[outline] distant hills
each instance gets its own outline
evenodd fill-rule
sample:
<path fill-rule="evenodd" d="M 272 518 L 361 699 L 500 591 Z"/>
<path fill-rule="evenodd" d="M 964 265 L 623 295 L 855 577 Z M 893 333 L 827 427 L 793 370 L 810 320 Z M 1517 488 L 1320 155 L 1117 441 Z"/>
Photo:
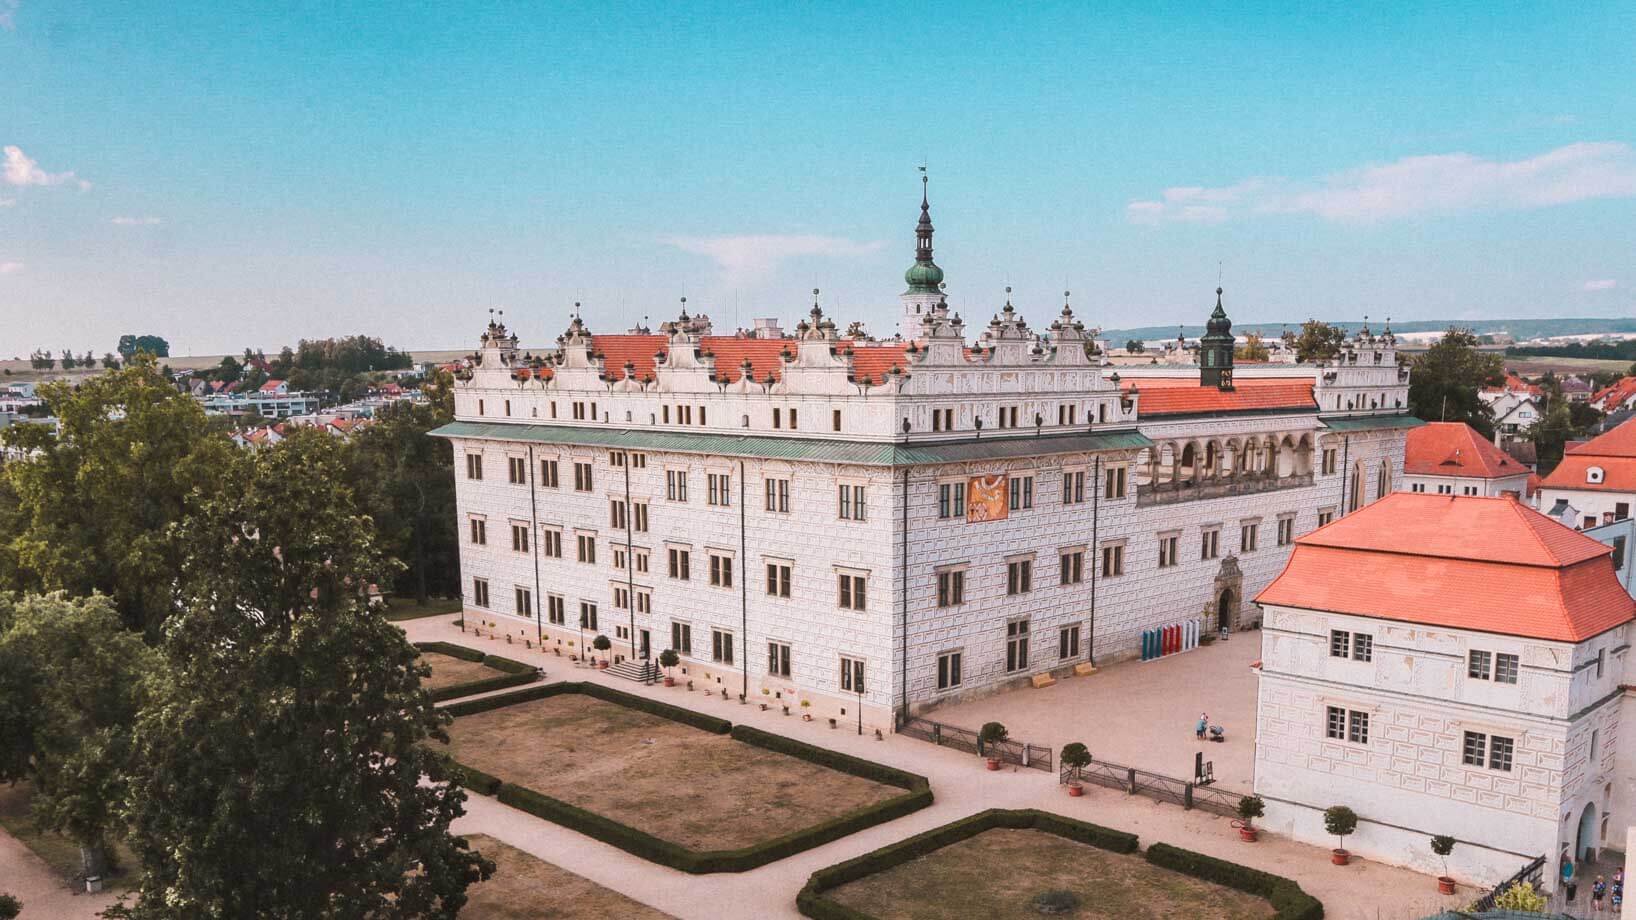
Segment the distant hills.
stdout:
<path fill-rule="evenodd" d="M 1441 320 L 1392 323 L 1393 332 L 1440 332 L 1452 326 L 1469 329 L 1479 334 L 1506 333 L 1519 340 L 1557 336 L 1611 333 L 1636 333 L 1636 318 L 1605 318 L 1566 318 L 1467 320 Z M 1203 325 L 1155 326 L 1103 330 L 1101 336 L 1118 346 L 1130 339 L 1138 339 L 1148 343 L 1172 339 L 1180 332 L 1188 338 L 1200 337 L 1206 331 Z M 1234 325 L 1233 332 L 1239 335 L 1255 332 L 1264 337 L 1276 337 L 1286 329 L 1298 332 L 1302 321 L 1286 323 L 1251 323 Z M 1350 335 L 1363 325 L 1359 322 L 1336 322 L 1330 324 L 1347 329 Z M 1371 322 L 1372 329 L 1378 334 L 1384 323 Z"/>

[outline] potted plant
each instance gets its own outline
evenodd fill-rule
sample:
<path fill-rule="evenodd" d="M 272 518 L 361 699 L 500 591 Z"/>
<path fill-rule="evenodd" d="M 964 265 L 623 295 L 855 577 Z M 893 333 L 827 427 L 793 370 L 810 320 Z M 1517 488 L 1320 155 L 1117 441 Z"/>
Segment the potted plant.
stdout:
<path fill-rule="evenodd" d="M 667 649 L 662 650 L 658 659 L 661 666 L 665 669 L 664 686 L 672 687 L 676 684 L 670 670 L 679 664 L 679 654 L 673 649 Z"/>
<path fill-rule="evenodd" d="M 1340 845 L 1332 851 L 1332 863 L 1339 866 L 1348 865 L 1350 854 L 1344 848 L 1344 837 L 1355 831 L 1358 819 L 1356 813 L 1349 807 L 1339 805 L 1328 808 L 1324 813 L 1325 830 L 1338 838 Z"/>
<path fill-rule="evenodd" d="M 979 734 L 979 746 L 981 751 L 985 753 L 987 770 L 998 771 L 1000 764 L 1000 760 L 998 756 L 989 752 L 993 745 L 1006 740 L 1008 736 L 1008 731 L 1004 725 L 998 722 L 988 722 L 981 727 Z"/>
<path fill-rule="evenodd" d="M 611 640 L 604 635 L 597 635 L 593 641 L 593 646 L 597 651 L 605 653 L 611 648 Z M 606 669 L 609 665 L 608 659 L 604 658 L 597 661 L 597 667 L 600 669 Z"/>
<path fill-rule="evenodd" d="M 811 704 L 811 701 L 803 698 L 800 702 L 800 706 L 804 709 L 810 708 Z M 803 713 L 802 717 L 803 721 L 812 722 L 812 717 L 810 713 Z"/>
<path fill-rule="evenodd" d="M 1433 852 L 1440 857 L 1444 871 L 1438 879 L 1439 890 L 1440 894 L 1451 895 L 1456 893 L 1456 884 L 1453 878 L 1449 876 L 1447 865 L 1447 857 L 1455 846 L 1456 840 L 1452 836 L 1442 835 L 1434 835 L 1429 842 Z"/>
<path fill-rule="evenodd" d="M 1091 763 L 1092 757 L 1087 747 L 1082 743 L 1075 742 L 1064 746 L 1060 754 L 1060 761 L 1063 766 L 1070 768 L 1070 772 L 1067 787 L 1069 796 L 1078 797 L 1083 795 L 1083 784 L 1080 779 L 1080 775 L 1083 768 Z"/>
<path fill-rule="evenodd" d="M 1254 820 L 1264 815 L 1264 801 L 1258 795 L 1247 795 L 1240 798 L 1237 808 L 1238 820 L 1234 822 L 1234 826 L 1238 829 L 1241 839 L 1246 842 L 1257 842 L 1258 834 L 1253 824 Z"/>

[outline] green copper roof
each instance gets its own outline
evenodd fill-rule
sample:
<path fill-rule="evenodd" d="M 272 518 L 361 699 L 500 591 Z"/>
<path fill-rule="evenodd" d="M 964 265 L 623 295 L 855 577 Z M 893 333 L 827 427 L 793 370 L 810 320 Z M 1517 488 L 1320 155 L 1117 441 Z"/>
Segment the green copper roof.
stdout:
<path fill-rule="evenodd" d="M 1152 447 L 1152 441 L 1139 432 L 1128 430 L 1031 437 L 973 439 L 949 442 L 906 444 L 795 438 L 774 436 L 711 434 L 626 428 L 578 427 L 514 423 L 486 423 L 454 421 L 429 433 L 436 437 L 593 446 L 605 448 L 812 461 L 875 466 L 902 466 Z"/>
<path fill-rule="evenodd" d="M 1320 418 L 1322 425 L 1331 431 L 1344 432 L 1379 430 L 1411 429 L 1422 426 L 1425 422 L 1413 416 L 1407 415 L 1390 415 L 1388 416 L 1366 416 L 1335 418 Z"/>
<path fill-rule="evenodd" d="M 943 270 L 932 261 L 917 261 L 905 272 L 905 279 L 909 286 L 908 293 L 937 293 L 944 279 Z"/>

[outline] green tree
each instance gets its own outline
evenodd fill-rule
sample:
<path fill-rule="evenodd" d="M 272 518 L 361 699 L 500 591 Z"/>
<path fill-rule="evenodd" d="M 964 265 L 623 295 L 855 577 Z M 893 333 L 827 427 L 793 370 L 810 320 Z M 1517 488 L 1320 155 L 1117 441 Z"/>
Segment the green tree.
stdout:
<path fill-rule="evenodd" d="M 78 367 L 78 357 L 69 349 L 63 349 L 60 356 L 59 361 L 60 366 L 65 370 L 70 370 Z"/>
<path fill-rule="evenodd" d="M 1142 340 L 1136 339 L 1132 339 L 1127 341 L 1125 348 L 1128 353 L 1137 354 L 1145 352 L 1145 344 Z"/>
<path fill-rule="evenodd" d="M 1466 423 L 1488 438 L 1493 438 L 1494 424 L 1491 408 L 1478 397 L 1481 387 L 1501 385 L 1505 378 L 1501 355 L 1482 352 L 1477 349 L 1475 337 L 1469 330 L 1450 328 L 1443 337 L 1413 361 L 1409 393 L 1410 412 L 1425 421 L 1453 421 Z"/>
<path fill-rule="evenodd" d="M 460 589 L 452 449 L 446 440 L 427 436 L 427 432 L 448 422 L 453 417 L 450 405 L 435 398 L 426 404 L 396 403 L 383 410 L 374 424 L 359 431 L 349 445 L 350 482 L 354 482 L 378 521 L 381 538 L 387 551 L 406 563 L 407 570 L 394 588 L 400 593 L 413 593 L 422 604 L 432 592 L 453 597 Z"/>
<path fill-rule="evenodd" d="M 283 917 L 453 918 L 464 903 L 466 886 L 491 874 L 494 866 L 448 832 L 466 800 L 447 758 L 426 743 L 447 740 L 448 716 L 435 708 L 420 681 L 427 673 L 404 634 L 367 606 L 362 586 L 381 580 L 390 566 L 375 544 L 373 521 L 358 509 L 334 440 L 318 432 L 303 432 L 267 450 L 242 455 L 228 473 L 225 488 L 201 502 L 180 529 L 188 554 L 183 582 L 183 610 L 168 624 L 156 702 L 143 713 L 135 731 L 138 769 L 130 798 L 131 843 L 144 866 L 136 900 L 117 915 L 138 920 L 183 916 L 204 918 Z"/>
<path fill-rule="evenodd" d="M 1302 363 L 1315 363 L 1329 360 L 1339 354 L 1346 335 L 1344 328 L 1313 319 L 1302 323 L 1299 334 L 1289 333 L 1286 340 L 1296 350 L 1297 360 Z"/>
<path fill-rule="evenodd" d="M 121 365 L 120 358 L 112 352 L 108 352 L 103 355 L 101 362 L 103 367 L 109 370 L 117 370 Z"/>
<path fill-rule="evenodd" d="M 102 876 L 108 872 L 108 843 L 123 828 L 118 813 L 126 788 L 131 726 L 135 721 L 158 656 L 139 636 L 121 628 L 120 616 L 104 595 L 72 600 L 60 593 L 27 596 L 14 606 L 1 596 L 0 631 L 0 782 L 29 781 L 33 788 L 33 815 L 41 826 L 69 837 L 80 847 L 84 874 Z"/>
<path fill-rule="evenodd" d="M 56 361 L 49 351 L 37 349 L 31 353 L 30 361 L 32 369 L 39 370 L 51 370 L 55 365 Z"/>
<path fill-rule="evenodd" d="M 0 443 L 23 450 L 27 458 L 0 466 L 14 505 L 0 540 L 7 548 L 0 556 L 0 586 L 36 592 L 63 590 L 76 597 L 98 592 L 111 596 L 128 628 L 153 629 L 171 612 L 182 557 L 168 530 L 180 519 L 194 491 L 207 492 L 233 448 L 224 435 L 213 432 L 202 410 L 158 372 L 151 357 L 140 356 L 121 369 L 74 384 L 50 383 L 38 388 L 45 404 L 61 423 L 58 433 L 43 425 L 13 426 L 0 433 Z"/>
<path fill-rule="evenodd" d="M 240 380 L 244 373 L 244 366 L 231 355 L 222 358 L 212 375 L 212 379 L 226 383 L 230 383 Z"/>
<path fill-rule="evenodd" d="M 128 361 L 139 351 L 145 352 L 157 358 L 165 358 L 170 357 L 169 344 L 164 338 L 156 335 L 142 335 L 126 334 L 121 336 L 116 349 L 123 359 Z"/>
<path fill-rule="evenodd" d="M 1259 333 L 1251 332 L 1245 336 L 1244 343 L 1236 347 L 1234 353 L 1235 359 L 1250 361 L 1266 361 L 1270 359 L 1270 352 Z"/>

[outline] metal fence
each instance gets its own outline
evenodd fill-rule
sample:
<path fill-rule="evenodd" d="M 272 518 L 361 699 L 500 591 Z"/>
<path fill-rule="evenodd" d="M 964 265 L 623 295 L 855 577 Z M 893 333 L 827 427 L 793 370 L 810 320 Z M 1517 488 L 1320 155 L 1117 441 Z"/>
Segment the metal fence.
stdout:
<path fill-rule="evenodd" d="M 1497 885 L 1488 893 L 1477 900 L 1469 910 L 1472 913 L 1493 910 L 1496 898 L 1510 887 L 1525 882 L 1530 883 L 1537 889 L 1541 886 L 1543 869 L 1546 860 L 1543 855 L 1530 861 L 1511 877 Z"/>
<path fill-rule="evenodd" d="M 1182 806 L 1187 809 L 1198 809 L 1229 817 L 1236 817 L 1239 795 L 1205 784 L 1200 784 L 1111 762 L 1093 760 L 1091 764 L 1077 771 L 1066 766 L 1059 772 L 1059 783 L 1065 784 L 1075 779 L 1093 784 Z"/>
<path fill-rule="evenodd" d="M 1053 756 L 1050 749 L 1022 741 L 1009 740 L 988 745 L 986 751 L 979 740 L 978 733 L 969 729 L 921 718 L 910 718 L 898 728 L 900 733 L 946 747 L 950 747 L 969 753 L 995 757 L 1002 762 L 1049 772 L 1053 770 Z"/>

